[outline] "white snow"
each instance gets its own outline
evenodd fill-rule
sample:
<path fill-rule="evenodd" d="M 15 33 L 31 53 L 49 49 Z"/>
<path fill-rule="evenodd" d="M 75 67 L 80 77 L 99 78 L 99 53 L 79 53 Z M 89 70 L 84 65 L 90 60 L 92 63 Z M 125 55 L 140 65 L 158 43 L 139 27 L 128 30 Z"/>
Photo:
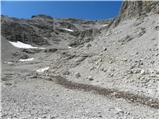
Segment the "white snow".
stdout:
<path fill-rule="evenodd" d="M 48 67 L 44 67 L 46 68 L 43 68 L 36 70 L 36 72 L 41 73 L 42 73 L 50 68 Z"/>
<path fill-rule="evenodd" d="M 45 49 L 47 48 L 39 47 L 34 47 L 31 45 L 23 43 L 19 41 L 15 42 L 9 41 L 14 47 L 26 49 Z"/>
<path fill-rule="evenodd" d="M 31 48 L 34 49 L 38 47 L 34 47 L 28 44 L 23 43 L 19 41 L 15 42 L 9 41 L 12 45 L 18 48 L 22 48 L 29 49 Z"/>
<path fill-rule="evenodd" d="M 47 48 L 39 47 L 36 49 L 45 49 Z"/>
<path fill-rule="evenodd" d="M 73 32 L 74 30 L 66 28 L 64 28 L 62 29 L 70 32 Z"/>
<path fill-rule="evenodd" d="M 104 24 L 104 25 L 101 26 L 103 27 L 108 26 L 108 24 Z"/>
<path fill-rule="evenodd" d="M 35 59 L 33 58 L 29 58 L 27 59 L 19 59 L 19 61 L 24 62 L 33 61 Z"/>
<path fill-rule="evenodd" d="M 69 46 L 68 45 L 68 49 L 71 49 L 73 47 Z"/>
<path fill-rule="evenodd" d="M 5 64 L 13 64 L 13 62 L 10 62 L 4 61 Z"/>

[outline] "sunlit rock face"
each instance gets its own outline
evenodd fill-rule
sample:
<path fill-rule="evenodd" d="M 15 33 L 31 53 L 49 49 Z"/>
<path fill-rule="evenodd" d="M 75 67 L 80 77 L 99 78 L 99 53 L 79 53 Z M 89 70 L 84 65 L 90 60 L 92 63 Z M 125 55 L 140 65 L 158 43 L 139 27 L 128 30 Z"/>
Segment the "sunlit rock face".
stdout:
<path fill-rule="evenodd" d="M 149 14 L 159 14 L 159 5 L 158 1 L 124 1 L 121 6 L 121 9 L 119 13 L 119 17 L 118 15 L 112 22 L 111 25 L 113 26 L 117 26 L 120 22 L 125 20 L 128 19 L 142 17 L 147 16 Z"/>
<path fill-rule="evenodd" d="M 123 1 L 122 7 L 120 13 L 121 20 L 122 19 L 124 19 L 129 18 L 142 16 L 147 14 L 148 13 L 158 13 L 158 5 L 159 7 L 158 1 L 125 1 L 124 3 Z"/>

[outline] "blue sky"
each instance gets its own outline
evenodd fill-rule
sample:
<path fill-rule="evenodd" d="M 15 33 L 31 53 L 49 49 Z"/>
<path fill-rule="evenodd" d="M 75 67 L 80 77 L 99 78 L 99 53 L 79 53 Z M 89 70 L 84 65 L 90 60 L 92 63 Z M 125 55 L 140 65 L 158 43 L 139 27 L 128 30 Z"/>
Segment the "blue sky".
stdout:
<path fill-rule="evenodd" d="M 13 17 L 22 18 L 29 18 L 33 15 L 41 14 L 45 14 L 56 18 L 77 18 L 84 19 L 95 20 L 106 19 L 111 18 L 118 15 L 121 4 L 121 1 L 87 1 L 89 2 L 85 1 L 58 1 L 60 2 L 52 1 L 45 1 L 47 2 L 41 1 L 3 1 L 1 5 L 1 14 Z"/>

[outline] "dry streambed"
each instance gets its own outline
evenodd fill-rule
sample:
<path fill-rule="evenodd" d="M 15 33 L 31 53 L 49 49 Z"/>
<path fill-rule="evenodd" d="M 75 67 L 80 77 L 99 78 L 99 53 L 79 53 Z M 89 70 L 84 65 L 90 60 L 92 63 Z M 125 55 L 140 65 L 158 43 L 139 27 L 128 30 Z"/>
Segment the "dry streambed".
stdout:
<path fill-rule="evenodd" d="M 61 85 L 66 88 L 74 90 L 83 90 L 85 92 L 89 92 L 94 91 L 94 93 L 105 96 L 105 97 L 109 96 L 117 98 L 122 98 L 129 102 L 130 103 L 137 103 L 141 104 L 157 109 L 159 109 L 159 100 L 157 99 L 155 99 L 145 96 L 136 95 L 132 93 L 127 92 L 119 91 L 115 89 L 104 88 L 97 86 L 85 84 L 73 82 L 74 81 L 69 81 L 66 79 L 60 76 L 51 76 L 50 79 L 46 79 L 52 81 L 52 80 L 57 84 Z"/>

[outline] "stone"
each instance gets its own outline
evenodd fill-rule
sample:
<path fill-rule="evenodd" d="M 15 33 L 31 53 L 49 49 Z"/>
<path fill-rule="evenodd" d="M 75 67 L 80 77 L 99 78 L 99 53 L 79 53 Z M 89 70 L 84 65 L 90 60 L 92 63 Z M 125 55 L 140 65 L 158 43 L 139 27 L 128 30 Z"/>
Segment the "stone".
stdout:
<path fill-rule="evenodd" d="M 156 62 L 154 61 L 149 62 L 152 64 L 153 64 Z"/>
<path fill-rule="evenodd" d="M 128 74 L 132 74 L 135 73 L 131 70 L 128 70 L 127 72 Z"/>
<path fill-rule="evenodd" d="M 77 78 L 81 77 L 81 75 L 78 71 L 75 75 L 76 79 Z"/>
<path fill-rule="evenodd" d="M 128 69 L 132 69 L 135 68 L 135 65 L 133 65 Z"/>
<path fill-rule="evenodd" d="M 138 52 L 134 53 L 137 55 L 140 53 Z"/>
<path fill-rule="evenodd" d="M 115 71 L 115 68 L 111 68 L 110 71 L 113 72 Z"/>
<path fill-rule="evenodd" d="M 159 31 L 159 26 L 157 26 L 156 25 L 155 30 Z"/>
<path fill-rule="evenodd" d="M 62 74 L 65 75 L 69 75 L 71 73 L 68 71 L 66 71 Z"/>
<path fill-rule="evenodd" d="M 156 53 L 155 56 L 158 56 L 159 54 L 160 53 Z"/>
<path fill-rule="evenodd" d="M 141 75 L 145 75 L 145 71 L 142 69 L 140 73 Z"/>
<path fill-rule="evenodd" d="M 159 71 L 154 72 L 158 75 L 159 75 Z"/>
<path fill-rule="evenodd" d="M 88 76 L 88 80 L 91 81 L 93 81 L 94 80 L 92 76 Z"/>
<path fill-rule="evenodd" d="M 90 68 L 90 71 L 94 70 L 96 68 L 94 66 Z"/>
<path fill-rule="evenodd" d="M 53 48 L 48 48 L 50 49 L 45 49 L 44 52 L 55 52 L 59 49 Z"/>
<path fill-rule="evenodd" d="M 91 46 L 90 42 L 89 44 L 87 44 L 86 48 L 87 46 L 87 48 L 91 47 Z"/>
<path fill-rule="evenodd" d="M 103 51 L 107 51 L 107 48 L 105 47 L 104 46 Z"/>
<path fill-rule="evenodd" d="M 110 76 L 108 77 L 113 77 L 115 75 L 112 73 L 107 74 Z"/>
<path fill-rule="evenodd" d="M 152 40 L 153 41 L 157 39 L 154 38 L 150 40 Z"/>
<path fill-rule="evenodd" d="M 101 71 L 106 72 L 107 72 L 107 68 L 102 68 Z"/>
<path fill-rule="evenodd" d="M 142 71 L 140 69 L 136 69 L 135 71 L 134 69 L 134 74 L 140 73 Z"/>
<path fill-rule="evenodd" d="M 115 108 L 117 112 L 115 113 L 119 114 L 120 113 L 124 113 L 124 111 L 123 110 L 119 108 Z"/>
<path fill-rule="evenodd" d="M 110 95 L 112 96 L 116 96 L 117 94 L 118 93 L 114 92 Z"/>
<path fill-rule="evenodd" d="M 122 59 L 124 60 L 122 61 L 127 62 L 127 59 L 125 58 Z"/>
<path fill-rule="evenodd" d="M 109 64 L 112 64 L 114 62 L 111 60 L 110 59 Z"/>
<path fill-rule="evenodd" d="M 13 84 L 10 82 L 6 82 L 5 85 L 10 86 Z"/>

